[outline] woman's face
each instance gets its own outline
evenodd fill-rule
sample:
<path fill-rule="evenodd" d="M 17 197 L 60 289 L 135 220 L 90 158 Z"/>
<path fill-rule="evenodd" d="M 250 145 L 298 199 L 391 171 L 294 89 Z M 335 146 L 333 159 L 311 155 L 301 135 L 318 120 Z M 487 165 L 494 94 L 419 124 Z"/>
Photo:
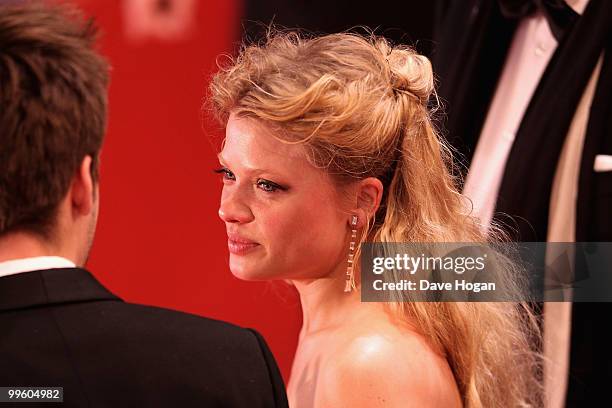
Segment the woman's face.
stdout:
<path fill-rule="evenodd" d="M 224 148 L 219 155 L 223 185 L 219 214 L 226 226 L 230 256 L 229 262 L 231 271 L 236 277 L 247 280 L 317 278 L 328 275 L 345 261 L 347 253 L 348 226 L 349 214 L 341 210 L 340 197 L 326 172 L 313 166 L 308 162 L 302 146 L 286 144 L 276 139 L 262 123 L 248 118 L 241 118 L 231 115 L 227 125 Z"/>

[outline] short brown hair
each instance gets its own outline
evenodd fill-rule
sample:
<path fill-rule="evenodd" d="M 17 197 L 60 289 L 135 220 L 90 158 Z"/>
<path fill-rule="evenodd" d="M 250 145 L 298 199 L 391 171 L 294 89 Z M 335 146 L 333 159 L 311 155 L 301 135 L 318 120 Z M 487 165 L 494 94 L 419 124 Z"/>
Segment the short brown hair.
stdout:
<path fill-rule="evenodd" d="M 91 169 L 94 180 L 98 179 L 98 156 L 105 135 L 108 77 L 108 64 L 93 48 L 97 31 L 91 21 L 85 21 L 76 8 L 65 5 L 45 5 L 39 2 L 0 5 L 0 235 L 16 230 L 26 230 L 47 236 L 53 223 L 58 204 L 67 192 L 74 173 L 86 155 L 91 155 L 94 162 Z"/>

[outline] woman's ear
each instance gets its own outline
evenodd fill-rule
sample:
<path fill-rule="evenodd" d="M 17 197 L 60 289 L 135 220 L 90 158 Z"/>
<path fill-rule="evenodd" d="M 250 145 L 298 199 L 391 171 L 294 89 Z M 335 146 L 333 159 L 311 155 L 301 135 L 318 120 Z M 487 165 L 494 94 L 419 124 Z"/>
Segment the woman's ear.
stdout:
<path fill-rule="evenodd" d="M 358 182 L 356 188 L 356 205 L 352 212 L 354 214 L 358 216 L 357 224 L 357 228 L 362 228 L 367 225 L 367 221 L 373 218 L 380 205 L 383 192 L 383 186 L 380 180 L 374 177 L 369 177 Z M 349 223 L 352 221 L 349 218 Z"/>

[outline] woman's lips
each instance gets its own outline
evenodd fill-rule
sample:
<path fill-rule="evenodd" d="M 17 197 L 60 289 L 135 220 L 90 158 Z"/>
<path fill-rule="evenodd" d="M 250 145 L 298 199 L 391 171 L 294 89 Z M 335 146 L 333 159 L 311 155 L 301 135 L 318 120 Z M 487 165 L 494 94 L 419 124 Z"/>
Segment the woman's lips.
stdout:
<path fill-rule="evenodd" d="M 231 254 L 239 255 L 243 255 L 251 251 L 260 245 L 253 241 L 240 237 L 233 235 L 228 235 L 228 249 Z"/>

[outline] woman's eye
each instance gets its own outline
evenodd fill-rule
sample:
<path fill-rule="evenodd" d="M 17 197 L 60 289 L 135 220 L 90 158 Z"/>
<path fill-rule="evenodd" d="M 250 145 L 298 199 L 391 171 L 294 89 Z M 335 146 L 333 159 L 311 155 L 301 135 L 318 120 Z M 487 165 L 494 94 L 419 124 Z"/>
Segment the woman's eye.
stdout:
<path fill-rule="evenodd" d="M 265 180 L 259 180 L 257 183 L 258 187 L 264 191 L 269 192 L 275 192 L 280 189 L 281 191 L 282 187 L 272 182 Z"/>
<path fill-rule="evenodd" d="M 224 167 L 219 169 L 214 170 L 214 172 L 218 174 L 222 174 L 223 179 L 226 180 L 235 180 L 235 175 L 228 169 Z"/>

